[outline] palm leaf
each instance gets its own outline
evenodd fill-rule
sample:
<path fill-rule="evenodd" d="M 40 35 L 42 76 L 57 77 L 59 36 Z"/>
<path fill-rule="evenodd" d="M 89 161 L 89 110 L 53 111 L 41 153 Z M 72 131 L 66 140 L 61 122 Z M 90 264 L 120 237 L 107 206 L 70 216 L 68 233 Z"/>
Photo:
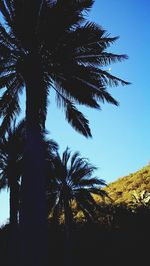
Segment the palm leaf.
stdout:
<path fill-rule="evenodd" d="M 100 187 L 101 186 L 105 186 L 106 184 L 107 183 L 103 180 L 97 178 L 93 178 L 87 179 L 88 178 L 85 179 L 81 179 L 79 184 L 83 186 L 92 186 L 93 187 L 97 185 Z"/>
<path fill-rule="evenodd" d="M 0 190 L 5 189 L 7 186 L 7 180 L 5 178 L 1 178 L 0 181 Z"/>
<path fill-rule="evenodd" d="M 6 6 L 4 1 L 0 1 L 0 10 L 4 18 L 8 25 L 11 25 L 11 21 L 9 12 Z"/>
<path fill-rule="evenodd" d="M 67 147 L 65 151 L 63 152 L 62 157 L 62 162 L 63 166 L 67 169 L 67 166 L 71 153 L 68 147 Z"/>
<path fill-rule="evenodd" d="M 71 102 L 67 104 L 66 113 L 66 118 L 67 120 L 72 126 L 74 128 L 79 132 L 86 137 L 92 137 L 90 128 L 89 127 L 89 122 L 80 111 L 78 111 L 74 105 Z"/>
<path fill-rule="evenodd" d="M 76 197 L 78 208 L 79 206 L 79 210 L 80 208 L 83 212 L 88 221 L 94 222 L 95 219 L 96 221 L 96 215 L 94 211 L 92 206 L 91 205 L 87 200 L 83 200 L 78 194 L 78 197 Z"/>

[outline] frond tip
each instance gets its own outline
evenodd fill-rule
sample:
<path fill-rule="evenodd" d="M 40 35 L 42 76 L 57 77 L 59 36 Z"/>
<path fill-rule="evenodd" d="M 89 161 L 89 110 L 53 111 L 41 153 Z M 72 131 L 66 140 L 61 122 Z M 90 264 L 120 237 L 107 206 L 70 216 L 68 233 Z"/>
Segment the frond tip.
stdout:
<path fill-rule="evenodd" d="M 67 106 L 66 111 L 66 118 L 69 123 L 78 131 L 84 135 L 86 137 L 92 137 L 91 131 L 89 127 L 89 122 L 80 111 L 78 111 L 74 105 L 70 102 Z"/>

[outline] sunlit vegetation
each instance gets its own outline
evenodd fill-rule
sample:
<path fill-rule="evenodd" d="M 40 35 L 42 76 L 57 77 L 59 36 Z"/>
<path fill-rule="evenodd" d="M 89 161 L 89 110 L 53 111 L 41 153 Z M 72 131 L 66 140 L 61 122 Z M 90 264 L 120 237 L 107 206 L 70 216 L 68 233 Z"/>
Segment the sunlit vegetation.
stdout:
<path fill-rule="evenodd" d="M 138 171 L 127 176 L 120 178 L 114 182 L 110 183 L 107 187 L 102 188 L 107 192 L 108 196 L 102 197 L 100 195 L 92 194 L 93 199 L 96 201 L 98 208 L 97 207 L 98 217 L 97 222 L 104 224 L 110 224 L 111 220 L 112 220 L 115 213 L 122 212 L 126 208 L 131 211 L 136 211 L 139 207 L 150 208 L 150 165 L 147 165 Z M 82 211 L 78 209 L 76 204 L 73 200 L 72 205 L 74 222 L 86 222 L 87 220 Z M 63 223 L 63 214 L 61 214 L 60 223 Z"/>
<path fill-rule="evenodd" d="M 120 178 L 116 181 L 112 183 L 109 184 L 105 189 L 108 193 L 109 195 L 112 199 L 115 204 L 121 204 L 123 203 L 129 205 L 127 206 L 134 204 L 135 202 L 135 192 L 138 198 L 139 196 L 140 198 L 141 193 L 143 193 L 143 196 L 147 197 L 150 192 L 150 165 L 148 165 L 136 172 L 122 178 Z M 138 205 L 138 199 L 136 202 L 137 202 Z"/>

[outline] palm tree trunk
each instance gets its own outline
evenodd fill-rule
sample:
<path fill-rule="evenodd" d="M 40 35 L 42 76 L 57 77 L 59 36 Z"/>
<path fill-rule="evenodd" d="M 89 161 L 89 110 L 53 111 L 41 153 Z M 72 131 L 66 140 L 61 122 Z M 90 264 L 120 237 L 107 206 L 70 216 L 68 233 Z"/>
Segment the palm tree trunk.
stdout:
<path fill-rule="evenodd" d="M 24 156 L 24 171 L 22 179 L 21 192 L 21 202 L 22 200 L 21 208 L 20 219 L 22 239 L 22 244 L 21 265 L 28 266 L 45 266 L 46 264 L 47 240 L 46 242 L 47 232 L 47 223 L 46 200 L 46 195 L 45 172 L 45 163 L 43 147 L 42 142 L 42 137 L 41 128 L 39 124 L 39 106 L 40 88 L 39 84 L 38 73 L 36 77 L 34 73 L 31 78 L 26 80 L 26 144 Z"/>
<path fill-rule="evenodd" d="M 15 227 L 17 226 L 18 222 L 18 217 L 19 201 L 19 187 L 18 183 L 14 181 L 14 183 L 11 183 L 10 186 L 10 224 Z"/>
<path fill-rule="evenodd" d="M 69 200 L 66 194 L 68 193 L 64 193 L 64 207 L 65 223 L 65 252 L 64 257 L 65 255 L 64 262 L 65 266 L 72 266 L 72 232 L 73 218 L 72 211 L 70 205 Z"/>
<path fill-rule="evenodd" d="M 18 231 L 18 218 L 19 200 L 19 186 L 16 180 L 17 180 L 15 176 L 14 174 L 13 176 L 13 171 L 12 169 L 11 176 L 7 178 L 9 178 L 10 192 L 10 232 L 9 251 L 9 265 L 17 265 L 18 259 L 18 242 L 19 238 Z"/>

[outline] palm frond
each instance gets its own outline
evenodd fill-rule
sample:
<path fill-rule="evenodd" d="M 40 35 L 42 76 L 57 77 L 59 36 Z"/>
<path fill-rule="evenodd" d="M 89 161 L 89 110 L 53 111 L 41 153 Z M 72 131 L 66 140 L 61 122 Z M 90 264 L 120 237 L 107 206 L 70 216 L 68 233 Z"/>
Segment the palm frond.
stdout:
<path fill-rule="evenodd" d="M 77 164 L 79 157 L 80 159 L 80 153 L 78 152 L 74 152 L 74 153 L 71 158 L 70 163 L 70 170 L 75 168 L 76 162 Z M 71 174 L 71 171 L 70 172 Z"/>
<path fill-rule="evenodd" d="M 10 14 L 8 9 L 6 5 L 4 0 L 1 0 L 0 3 L 0 11 L 2 14 L 4 18 L 8 25 L 12 25 L 11 24 Z"/>
<path fill-rule="evenodd" d="M 2 134 L 10 127 L 11 123 L 16 116 L 17 114 L 18 116 L 20 112 L 20 108 L 19 101 L 18 92 L 21 91 L 23 84 L 22 85 L 20 80 L 20 83 L 16 78 L 14 79 L 13 79 L 11 83 L 7 84 L 8 88 L 3 94 L 0 100 L 0 117 L 2 117 L 3 118 L 0 130 L 1 134 Z"/>
<path fill-rule="evenodd" d="M 109 197 L 106 191 L 105 190 L 94 187 L 90 187 L 92 188 L 89 188 L 89 192 L 93 194 L 95 194 L 101 196 L 102 198 Z"/>
<path fill-rule="evenodd" d="M 106 85 L 114 86 L 118 86 L 119 84 L 124 85 L 129 85 L 132 83 L 123 80 L 117 77 L 112 75 L 106 71 L 99 69 L 95 69 L 95 72 L 100 74 L 103 81 Z"/>
<path fill-rule="evenodd" d="M 106 77 L 107 73 L 106 71 L 102 71 L 94 67 L 91 67 L 87 68 L 87 67 L 74 64 L 70 64 L 70 68 L 68 73 L 65 74 L 69 75 L 68 74 L 70 75 L 65 77 L 65 76 L 61 77 L 61 79 L 57 80 L 58 85 L 57 88 L 59 92 L 63 95 L 67 94 L 66 95 L 67 98 L 76 102 L 76 103 L 83 104 L 97 109 L 101 109 L 98 103 L 100 100 L 104 102 L 105 100 L 110 103 L 118 106 L 118 102 L 106 91 L 105 87 L 108 83 L 109 82 L 113 82 L 117 80 L 117 85 L 119 85 L 119 82 L 125 82 L 124 84 L 126 84 L 126 82 L 122 80 L 118 79 L 113 76 L 107 76 Z M 64 74 L 65 72 L 66 65 L 62 65 L 64 66 Z M 67 92 L 66 92 L 64 88 L 67 88 Z M 80 90 L 75 89 L 80 87 Z M 71 88 L 71 84 L 73 84 L 72 86 Z"/>
<path fill-rule="evenodd" d="M 11 123 L 18 114 L 19 116 L 20 111 L 20 107 L 18 103 L 18 97 L 14 97 L 14 99 L 13 97 L 6 108 L 5 106 L 5 110 L 2 111 L 3 118 L 0 129 L 0 136 L 2 136 L 9 128 L 11 124 Z"/>
<path fill-rule="evenodd" d="M 93 166 L 83 159 L 84 160 L 80 160 L 75 166 L 70 169 L 70 174 L 72 178 L 72 180 L 74 184 L 78 184 L 82 179 L 86 179 L 90 178 L 93 173 L 96 169 L 96 168 L 97 167 Z"/>
<path fill-rule="evenodd" d="M 100 187 L 101 186 L 105 186 L 106 184 L 106 183 L 104 180 L 100 179 L 99 179 L 95 177 L 96 178 L 92 178 L 86 179 L 88 178 L 82 179 L 80 180 L 79 185 L 84 186 L 89 186 L 94 187 L 98 185 Z"/>
<path fill-rule="evenodd" d="M 67 147 L 65 151 L 63 152 L 62 157 L 62 163 L 67 170 L 67 168 L 68 162 L 71 154 L 70 149 Z"/>
<path fill-rule="evenodd" d="M 70 73 L 70 71 L 67 72 L 69 73 L 64 73 L 68 75 L 66 77 L 65 75 L 62 77 L 57 77 L 57 81 L 56 82 L 58 91 L 72 102 L 77 103 L 75 104 L 80 104 L 88 106 L 92 108 L 99 109 L 99 105 L 95 99 L 94 96 L 94 92 L 93 94 L 92 88 L 87 82 L 85 83 L 80 80 Z M 65 65 L 64 68 L 66 67 Z M 70 68 L 71 70 L 71 65 Z"/>
<path fill-rule="evenodd" d="M 128 59 L 128 56 L 126 55 L 118 55 L 110 53 L 99 51 L 99 49 L 95 50 L 94 48 L 93 50 L 85 51 L 81 54 L 76 56 L 76 59 L 79 60 L 80 64 L 82 61 L 82 63 L 87 64 L 87 63 L 95 65 L 106 66 L 113 63 L 117 62 L 121 62 L 123 60 Z"/>
<path fill-rule="evenodd" d="M 7 186 L 7 180 L 5 178 L 1 178 L 0 181 L 0 190 L 5 189 Z"/>
<path fill-rule="evenodd" d="M 74 128 L 79 132 L 86 137 L 92 137 L 90 128 L 89 127 L 89 122 L 80 111 L 77 110 L 73 103 L 69 102 L 67 105 L 66 112 L 66 118 L 67 120 L 72 126 Z"/>
<path fill-rule="evenodd" d="M 118 38 L 119 37 L 109 37 L 109 36 L 106 31 L 100 26 L 96 24 L 91 22 L 87 22 L 82 26 L 77 27 L 74 31 L 71 31 L 65 35 L 64 36 L 62 40 L 62 41 L 66 43 L 65 50 L 69 52 L 74 53 L 79 56 L 81 54 L 85 52 L 93 51 L 95 50 L 101 52 L 105 49 L 111 44 L 115 42 Z M 60 51 L 62 47 L 59 47 Z M 58 45 L 57 48 L 58 49 Z"/>
<path fill-rule="evenodd" d="M 80 208 L 78 209 L 81 209 L 88 221 L 94 222 L 97 218 L 96 215 L 95 210 L 94 212 L 93 207 L 87 200 L 83 200 L 81 197 L 81 196 L 78 195 L 76 198 L 78 207 Z"/>
<path fill-rule="evenodd" d="M 50 140 L 45 137 L 43 140 L 43 144 L 45 148 L 44 148 L 46 152 L 46 153 L 50 155 L 49 157 L 51 157 L 53 153 L 57 152 L 58 148 L 58 145 L 54 140 L 50 139 Z"/>
<path fill-rule="evenodd" d="M 12 73 L 10 74 L 10 73 L 3 76 L 0 77 L 0 89 L 3 89 L 6 85 L 6 87 L 10 85 L 7 84 L 11 84 L 15 77 L 15 74 Z"/>
<path fill-rule="evenodd" d="M 71 124 L 73 128 L 74 128 L 79 132 L 86 137 L 90 137 L 92 136 L 91 133 L 89 126 L 89 122 L 79 110 L 77 110 L 77 109 L 73 103 L 61 93 L 54 87 L 53 87 L 57 94 L 56 93 L 57 99 L 57 103 L 58 107 L 62 106 L 64 107 L 67 121 Z"/>
<path fill-rule="evenodd" d="M 0 29 L 1 39 L 1 43 L 3 40 L 3 44 L 4 44 L 9 48 L 11 49 L 9 50 L 13 50 L 13 49 L 17 51 L 15 52 L 19 51 L 18 47 L 17 42 L 14 37 L 13 39 L 9 33 L 8 34 L 6 30 L 0 22 Z"/>
<path fill-rule="evenodd" d="M 26 121 L 22 120 L 17 124 L 16 124 L 15 120 L 14 120 L 11 126 L 1 138 L 0 143 L 0 165 L 1 185 L 2 183 L 4 187 L 11 187 L 12 189 L 12 183 L 13 185 L 15 181 L 15 185 L 19 187 L 19 183 L 18 182 L 23 172 L 23 155 L 25 143 L 25 122 Z"/>

